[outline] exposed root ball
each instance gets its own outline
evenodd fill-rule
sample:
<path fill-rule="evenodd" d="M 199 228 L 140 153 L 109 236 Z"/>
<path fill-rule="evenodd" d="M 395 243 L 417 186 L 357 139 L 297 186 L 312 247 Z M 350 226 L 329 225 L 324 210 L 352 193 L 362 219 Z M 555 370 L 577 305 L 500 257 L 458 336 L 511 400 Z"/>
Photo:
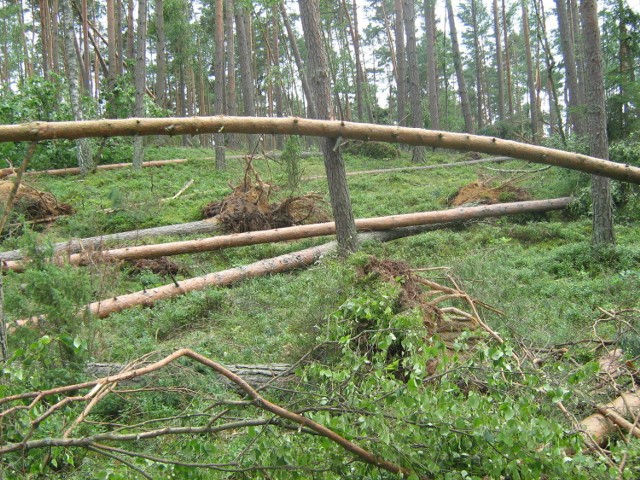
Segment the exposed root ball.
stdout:
<path fill-rule="evenodd" d="M 223 230 L 232 233 L 237 233 L 286 227 L 310 223 L 324 222 L 329 221 L 329 217 L 323 208 L 325 204 L 320 195 L 316 194 L 310 194 L 302 196 L 290 197 L 279 203 L 270 203 L 269 198 L 272 190 L 272 186 L 262 181 L 253 168 L 248 164 L 243 183 L 233 188 L 233 192 L 224 200 L 207 204 L 203 209 L 203 218 L 210 218 L 216 216 Z M 250 178 L 255 176 L 255 182 Z"/>
<path fill-rule="evenodd" d="M 467 204 L 493 204 L 505 202 L 524 201 L 529 199 L 528 193 L 523 189 L 508 183 L 505 183 L 495 186 L 492 179 L 480 179 L 460 188 L 449 204 L 453 206 L 459 206 Z"/>
<path fill-rule="evenodd" d="M 53 216 L 66 215 L 73 213 L 73 209 L 70 205 L 58 202 L 56 198 L 51 193 L 40 191 L 23 183 L 21 183 L 17 192 L 13 209 L 19 214 L 23 214 L 30 220 L 34 220 L 41 219 Z M 5 204 L 14 185 L 12 181 L 0 181 L 0 203 Z"/>

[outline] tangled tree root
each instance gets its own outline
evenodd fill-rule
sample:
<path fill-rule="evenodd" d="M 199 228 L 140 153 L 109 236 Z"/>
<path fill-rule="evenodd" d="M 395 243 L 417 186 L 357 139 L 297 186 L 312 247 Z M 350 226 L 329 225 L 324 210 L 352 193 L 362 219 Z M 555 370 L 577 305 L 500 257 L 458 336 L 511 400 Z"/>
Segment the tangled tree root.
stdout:
<path fill-rule="evenodd" d="M 223 231 L 230 233 L 237 233 L 287 227 L 311 223 L 319 223 L 331 220 L 324 209 L 325 203 L 320 195 L 314 193 L 301 196 L 290 197 L 279 203 L 270 203 L 270 196 L 273 190 L 273 186 L 263 181 L 248 160 L 243 182 L 235 187 L 230 195 L 221 201 L 209 203 L 203 208 L 203 218 L 217 217 Z"/>
<path fill-rule="evenodd" d="M 417 308 L 422 312 L 425 326 L 428 335 L 438 335 L 448 348 L 452 349 L 455 342 L 464 331 L 474 331 L 482 328 L 498 341 L 503 344 L 502 338 L 483 321 L 478 312 L 477 305 L 502 313 L 481 302 L 473 299 L 465 292 L 450 278 L 454 287 L 448 287 L 427 279 L 419 275 L 404 262 L 389 260 L 380 260 L 372 256 L 364 269 L 364 273 L 376 275 L 382 280 L 399 286 L 401 291 L 399 299 L 401 309 L 405 310 Z"/>
<path fill-rule="evenodd" d="M 451 206 L 458 206 L 472 204 L 493 204 L 507 202 L 528 200 L 530 197 L 527 191 L 512 184 L 512 181 L 508 181 L 498 184 L 493 177 L 482 177 L 477 180 L 465 186 L 461 187 L 450 201 Z"/>
<path fill-rule="evenodd" d="M 35 220 L 64 215 L 72 214 L 74 211 L 70 205 L 59 202 L 51 193 L 38 190 L 23 183 L 21 183 L 16 194 L 15 202 L 13 207 L 16 213 L 25 215 L 28 220 Z M 0 204 L 6 204 L 8 198 L 13 187 L 13 181 L 0 181 Z"/>

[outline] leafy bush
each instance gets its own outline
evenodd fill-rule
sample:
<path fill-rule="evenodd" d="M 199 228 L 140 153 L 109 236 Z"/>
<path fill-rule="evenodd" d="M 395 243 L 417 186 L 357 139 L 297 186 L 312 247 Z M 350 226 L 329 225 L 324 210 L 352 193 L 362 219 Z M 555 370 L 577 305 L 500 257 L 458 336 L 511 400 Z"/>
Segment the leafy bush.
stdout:
<path fill-rule="evenodd" d="M 398 147 L 392 144 L 382 142 L 368 141 L 370 142 L 350 141 L 343 149 L 344 152 L 353 155 L 366 157 L 375 159 L 396 158 L 400 156 L 400 152 Z"/>

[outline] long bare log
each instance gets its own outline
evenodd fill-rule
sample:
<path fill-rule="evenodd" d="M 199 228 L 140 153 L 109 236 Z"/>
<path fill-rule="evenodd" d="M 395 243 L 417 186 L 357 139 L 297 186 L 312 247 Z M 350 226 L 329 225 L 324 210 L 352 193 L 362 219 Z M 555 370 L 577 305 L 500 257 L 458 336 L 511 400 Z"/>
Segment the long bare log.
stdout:
<path fill-rule="evenodd" d="M 73 254 L 88 249 L 92 250 L 99 249 L 105 244 L 109 242 L 135 240 L 160 236 L 197 234 L 204 233 L 211 233 L 219 230 L 219 225 L 215 219 L 209 219 L 200 221 L 156 227 L 145 229 L 123 232 L 92 237 L 81 239 L 75 239 L 54 244 L 53 249 L 55 254 L 59 254 L 63 252 L 66 254 Z M 19 260 L 24 257 L 20 249 L 0 253 L 0 261 L 5 262 Z"/>
<path fill-rule="evenodd" d="M 607 441 L 618 429 L 616 422 L 612 420 L 611 415 L 605 415 L 600 412 L 613 412 L 615 418 L 621 417 L 636 418 L 640 415 L 640 389 L 636 389 L 635 391 L 624 394 L 617 398 L 613 401 L 599 408 L 598 412 L 582 420 L 579 424 L 584 433 L 600 446 L 605 445 Z M 636 432 L 638 428 L 634 426 L 632 432 Z"/>
<path fill-rule="evenodd" d="M 202 239 L 161 244 L 137 246 L 108 250 L 100 252 L 101 257 L 108 260 L 131 260 L 209 251 L 226 248 L 330 235 L 336 234 L 335 222 L 322 223 L 212 237 Z M 514 214 L 541 212 L 563 209 L 569 205 L 571 199 L 566 197 L 556 199 L 518 202 L 470 207 L 463 207 L 440 211 L 422 212 L 356 220 L 356 226 L 359 231 L 377 231 L 410 226 L 441 224 Z M 65 260 L 72 264 L 83 264 L 100 257 L 80 253 L 69 255 Z M 3 268 L 18 271 L 24 270 L 24 263 L 19 261 L 8 261 L 3 263 Z"/>
<path fill-rule="evenodd" d="M 71 168 L 54 169 L 31 171 L 25 172 L 25 175 L 42 175 L 59 176 L 80 174 L 81 172 L 79 167 L 69 167 Z M 188 159 L 172 159 L 170 160 L 160 160 L 143 162 L 143 167 L 159 167 L 167 165 L 180 164 L 188 162 Z M 131 167 L 131 163 L 119 163 L 115 164 L 97 165 L 96 170 L 110 170 Z M 12 175 L 15 173 L 15 169 L 11 168 L 6 168 L 4 169 L 0 169 L 0 178 Z"/>
<path fill-rule="evenodd" d="M 429 170 L 443 168 L 461 167 L 484 163 L 498 163 L 513 160 L 511 157 L 490 157 L 492 158 L 487 158 L 465 161 L 440 164 L 408 167 L 403 167 L 384 169 L 365 170 L 346 172 L 347 176 L 384 174 L 411 171 Z M 326 178 L 326 175 L 317 175 L 303 178 L 303 181 L 317 180 Z"/>
<path fill-rule="evenodd" d="M 110 119 L 76 122 L 34 122 L 26 124 L 0 126 L 0 142 L 51 140 L 64 138 L 69 139 L 96 137 L 144 135 L 174 135 L 216 133 L 274 134 L 303 135 L 368 141 L 372 140 L 466 151 L 475 151 L 495 155 L 502 155 L 534 162 L 558 166 L 625 181 L 640 183 L 640 168 L 574 153 L 490 137 L 404 127 L 333 121 L 287 118 L 234 117 L 217 116 L 215 117 Z"/>
<path fill-rule="evenodd" d="M 151 305 L 157 301 L 176 297 L 192 291 L 202 290 L 211 286 L 226 286 L 248 278 L 253 278 L 275 273 L 281 273 L 308 266 L 314 263 L 323 256 L 335 250 L 336 242 L 329 243 L 276 257 L 255 262 L 251 264 L 176 282 L 166 285 L 94 302 L 82 308 L 82 312 L 88 312 L 98 317 L 103 318 L 120 311 L 142 305 Z M 388 241 L 434 229 L 440 226 L 429 225 L 425 226 L 401 228 L 384 232 L 371 232 L 358 235 L 359 241 L 375 240 Z M 30 317 L 32 318 L 17 320 L 12 324 L 11 328 L 37 323 L 42 317 Z"/>

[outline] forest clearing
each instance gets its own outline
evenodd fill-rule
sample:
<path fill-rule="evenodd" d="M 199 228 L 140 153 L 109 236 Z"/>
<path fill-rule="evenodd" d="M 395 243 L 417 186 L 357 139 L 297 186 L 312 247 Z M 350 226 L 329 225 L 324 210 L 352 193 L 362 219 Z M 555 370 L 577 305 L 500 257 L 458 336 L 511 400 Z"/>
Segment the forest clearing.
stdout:
<path fill-rule="evenodd" d="M 193 479 L 640 479 L 640 123 L 640 14 L 637 0 L 308 0 L 288 1 L 179 0 L 17 0 L 0 6 L 0 478 Z"/>

